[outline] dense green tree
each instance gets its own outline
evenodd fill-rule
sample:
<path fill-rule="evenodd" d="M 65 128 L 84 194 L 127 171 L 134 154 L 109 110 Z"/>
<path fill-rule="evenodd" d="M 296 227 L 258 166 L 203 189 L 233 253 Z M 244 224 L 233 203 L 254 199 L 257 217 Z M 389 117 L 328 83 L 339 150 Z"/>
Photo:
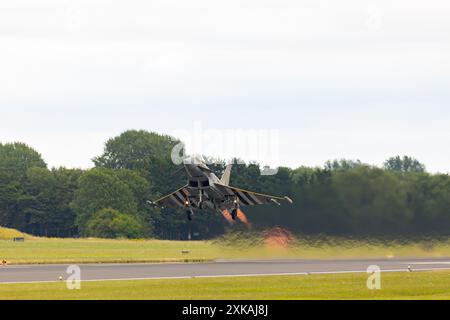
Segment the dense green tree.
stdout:
<path fill-rule="evenodd" d="M 292 170 L 291 177 L 291 183 L 295 184 L 299 183 L 303 184 L 311 182 L 314 178 L 316 170 L 317 169 L 306 167 L 299 167 L 299 168 Z"/>
<path fill-rule="evenodd" d="M 72 203 L 72 207 L 76 213 L 76 224 L 82 234 L 85 234 L 86 223 L 94 214 L 102 209 L 109 208 L 117 210 L 125 214 L 134 215 L 138 213 L 138 205 L 132 191 L 127 184 L 109 170 L 105 169 L 96 168 L 88 171 L 80 177 L 78 190 L 75 192 L 74 199 Z"/>
<path fill-rule="evenodd" d="M 173 147 L 180 142 L 168 136 L 160 135 L 152 132 L 131 130 L 125 132 L 118 136 L 107 141 L 103 155 L 94 159 L 95 165 L 115 169 L 142 170 L 147 171 L 151 162 L 160 157 L 166 157 L 171 154 Z"/>
<path fill-rule="evenodd" d="M 340 172 L 336 173 L 333 177 L 333 187 L 338 197 L 339 201 L 336 205 L 335 219 L 338 219 L 339 228 L 342 234 L 365 234 L 367 235 L 380 233 L 389 234 L 404 233 L 410 225 L 412 215 L 407 205 L 407 195 L 398 178 L 394 175 L 381 169 L 365 166 L 346 173 Z"/>
<path fill-rule="evenodd" d="M 140 219 L 144 223 L 143 227 L 147 235 L 148 236 L 153 234 L 155 222 L 157 219 L 161 219 L 161 214 L 160 210 L 153 208 L 148 205 L 147 201 L 156 199 L 158 196 L 152 193 L 151 183 L 136 172 L 131 170 L 125 169 L 121 169 L 119 170 L 111 170 L 110 174 L 116 175 L 119 179 L 127 185 L 132 192 L 136 201 L 137 205 L 137 213 Z"/>
<path fill-rule="evenodd" d="M 11 179 L 10 175 L 0 170 L 0 226 L 3 226 L 21 229 L 25 227 L 26 223 L 24 215 L 20 212 L 20 205 L 24 197 L 23 191 L 21 186 L 19 182 L 14 179 Z"/>
<path fill-rule="evenodd" d="M 193 222 L 187 222 L 185 211 L 167 208 L 162 210 L 149 207 L 146 200 L 154 200 L 184 185 L 187 181 L 181 166 L 173 163 L 171 157 L 172 150 L 178 143 L 177 139 L 144 131 L 128 131 L 107 141 L 104 154 L 95 159 L 96 168 L 86 171 L 61 168 L 49 170 L 38 152 L 21 143 L 0 144 L 0 225 L 17 228 L 23 231 L 42 236 L 150 237 L 155 237 L 167 239 L 187 239 L 190 234 L 193 239 L 213 238 L 224 233 L 230 227 L 220 214 L 198 211 Z M 278 206 L 272 205 L 243 208 L 255 230 L 281 226 L 295 233 L 364 236 L 388 236 L 448 235 L 450 228 L 450 179 L 449 175 L 425 173 L 425 165 L 410 157 L 395 157 L 387 160 L 383 168 L 372 167 L 354 160 L 335 160 L 327 162 L 323 168 L 280 168 L 275 175 L 267 176 L 258 163 L 245 163 L 235 158 L 231 179 L 231 185 L 258 192 L 282 196 L 286 195 L 294 200 L 294 204 Z M 215 159 L 209 166 L 220 178 L 225 168 L 226 162 Z M 244 228 L 243 224 L 237 223 L 232 228 Z"/>
<path fill-rule="evenodd" d="M 384 163 L 384 167 L 386 170 L 403 173 L 414 172 L 422 173 L 426 171 L 426 167 L 416 159 L 415 159 L 411 157 L 405 156 L 402 158 L 400 156 L 396 156 L 389 159 Z"/>
<path fill-rule="evenodd" d="M 38 152 L 25 144 L 16 142 L 12 143 L 0 144 L 0 225 L 24 230 L 28 223 L 25 210 L 31 199 L 24 191 L 23 185 L 25 181 L 28 170 L 32 168 L 46 168 L 46 164 Z"/>
<path fill-rule="evenodd" d="M 8 175 L 12 179 L 19 179 L 25 176 L 28 170 L 29 169 L 35 167 L 46 168 L 47 166 L 41 156 L 38 152 L 27 145 L 23 143 L 15 142 L 17 143 L 12 143 L 0 144 L 0 169 L 3 173 Z"/>
<path fill-rule="evenodd" d="M 75 221 L 76 217 L 76 214 L 71 206 L 71 202 L 73 201 L 75 193 L 78 187 L 78 181 L 83 173 L 83 170 L 77 169 L 69 169 L 63 167 L 54 169 L 53 167 L 52 172 L 55 178 L 55 190 L 54 195 L 56 204 L 52 219 L 53 225 L 52 235 L 61 236 L 61 235 L 68 236 L 77 235 L 77 229 Z"/>
<path fill-rule="evenodd" d="M 154 193 L 165 193 L 184 182 L 184 178 L 174 174 L 179 168 L 172 160 L 172 152 L 176 146 L 180 144 L 180 141 L 172 137 L 151 132 L 131 130 L 125 132 L 118 136 L 107 141 L 103 155 L 94 159 L 94 163 L 98 167 L 113 169 L 126 169 L 135 171 L 148 180 L 152 185 Z"/>
<path fill-rule="evenodd" d="M 355 160 L 345 159 L 341 159 L 339 160 L 327 161 L 325 165 L 326 170 L 343 171 L 347 171 L 363 166 L 363 163 L 359 160 L 353 161 Z"/>
<path fill-rule="evenodd" d="M 83 171 L 77 169 L 55 168 L 50 171 L 44 168 L 30 168 L 27 173 L 26 179 L 23 186 L 27 201 L 22 207 L 22 211 L 25 215 L 27 224 L 24 231 L 41 236 L 68 236 L 76 234 L 75 221 L 75 214 L 70 205 L 77 187 L 77 182 Z"/>
<path fill-rule="evenodd" d="M 138 206 L 138 211 L 145 211 L 149 207 L 146 203 L 150 198 L 154 196 L 151 192 L 151 185 L 148 180 L 147 180 L 134 171 L 125 169 L 119 170 L 104 170 L 105 172 L 109 172 L 109 174 L 114 175 L 127 185 L 132 192 L 137 202 Z"/>
<path fill-rule="evenodd" d="M 299 171 L 297 170 L 295 183 L 292 184 L 292 198 L 295 204 L 285 207 L 284 212 L 286 212 L 288 217 L 285 223 L 279 224 L 296 233 L 318 234 L 332 234 L 338 231 L 342 222 L 336 215 L 336 205 L 339 201 L 333 185 L 333 172 L 327 169 L 317 168 L 312 172 L 303 168 Z"/>
<path fill-rule="evenodd" d="M 56 205 L 53 195 L 56 183 L 54 177 L 50 171 L 45 168 L 30 168 L 27 173 L 27 178 L 24 184 L 24 190 L 28 198 L 26 206 L 23 206 L 22 210 L 26 217 L 26 231 L 29 231 L 34 234 L 43 235 L 48 235 L 48 228 L 51 223 L 51 216 Z"/>
<path fill-rule="evenodd" d="M 123 172 L 134 172 L 146 179 L 148 183 L 148 192 L 144 192 L 143 183 L 134 177 L 125 178 L 124 181 L 132 179 L 140 185 L 138 194 L 133 190 L 138 202 L 138 207 L 141 217 L 149 227 L 153 229 L 154 235 L 163 238 L 180 239 L 186 236 L 193 227 L 200 224 L 194 223 L 190 225 L 186 224 L 186 217 L 184 212 L 171 209 L 157 210 L 148 207 L 146 200 L 155 200 L 186 184 L 186 179 L 181 166 L 173 163 L 172 156 L 175 147 L 180 146 L 180 141 L 172 137 L 145 131 L 131 130 L 107 141 L 103 155 L 94 159 L 96 166 L 116 170 L 129 170 Z M 210 234 L 210 226 L 205 225 L 205 230 L 195 231 L 203 234 Z M 133 189 L 134 182 L 128 186 Z"/>
<path fill-rule="evenodd" d="M 121 213 L 119 211 L 109 208 L 105 208 L 95 213 L 87 222 L 85 232 L 86 236 L 102 238 L 138 238 L 143 236 L 143 229 L 141 224 L 135 217 Z"/>
<path fill-rule="evenodd" d="M 408 192 L 408 202 L 410 207 L 413 212 L 413 225 L 412 232 L 417 233 L 430 235 L 435 234 L 448 234 L 450 227 L 450 176 L 441 174 L 437 175 L 419 174 L 411 174 L 403 178 L 405 186 Z"/>

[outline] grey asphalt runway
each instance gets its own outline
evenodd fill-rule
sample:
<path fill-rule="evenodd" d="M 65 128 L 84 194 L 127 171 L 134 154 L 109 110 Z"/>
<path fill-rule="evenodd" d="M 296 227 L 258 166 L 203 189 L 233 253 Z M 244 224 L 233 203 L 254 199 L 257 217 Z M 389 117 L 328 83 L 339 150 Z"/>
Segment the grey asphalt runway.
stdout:
<path fill-rule="evenodd" d="M 409 266 L 413 271 L 437 270 L 450 269 L 450 258 L 445 259 L 411 259 L 359 260 L 288 260 L 244 261 L 219 261 L 211 263 L 191 264 L 95 264 L 80 265 L 82 281 L 91 281 L 145 279 L 189 278 L 196 277 L 201 278 L 216 277 L 289 275 L 365 272 L 369 266 L 376 265 L 384 272 L 391 272 L 398 271 L 407 272 Z M 58 281 L 60 275 L 64 280 L 69 276 L 66 272 L 68 265 L 15 265 L 11 266 L 0 266 L 0 283 L 41 282 Z"/>

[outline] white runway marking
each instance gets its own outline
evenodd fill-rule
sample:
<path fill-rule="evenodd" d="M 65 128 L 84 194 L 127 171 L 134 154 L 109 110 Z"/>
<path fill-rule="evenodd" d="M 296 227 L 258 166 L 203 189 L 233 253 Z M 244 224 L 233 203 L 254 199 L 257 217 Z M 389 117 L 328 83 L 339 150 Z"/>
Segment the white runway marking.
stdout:
<path fill-rule="evenodd" d="M 439 262 L 437 261 L 434 261 L 430 262 L 415 262 L 405 263 L 403 264 L 416 265 L 450 265 L 450 261 L 443 261 Z"/>
<path fill-rule="evenodd" d="M 285 276 L 298 276 L 321 275 L 344 274 L 355 274 L 366 273 L 366 270 L 362 271 L 360 270 L 358 271 L 342 271 L 320 272 L 313 272 L 305 273 L 307 272 L 295 273 L 277 273 L 255 274 L 220 275 L 198 276 L 163 277 L 134 278 L 105 279 L 98 279 L 82 280 L 82 282 L 87 282 L 130 281 L 159 280 L 177 280 L 200 279 L 225 278 L 254 277 L 262 277 Z M 15 282 L 0 282 L 0 285 L 5 284 L 22 284 L 47 283 L 66 282 L 65 278 L 64 280 L 44 281 L 37 281 Z M 450 267 L 444 267 L 442 268 L 427 268 L 413 269 L 413 273 L 414 272 L 439 271 L 450 270 Z M 388 273 L 409 272 L 407 268 L 403 269 L 381 270 L 382 273 Z"/>

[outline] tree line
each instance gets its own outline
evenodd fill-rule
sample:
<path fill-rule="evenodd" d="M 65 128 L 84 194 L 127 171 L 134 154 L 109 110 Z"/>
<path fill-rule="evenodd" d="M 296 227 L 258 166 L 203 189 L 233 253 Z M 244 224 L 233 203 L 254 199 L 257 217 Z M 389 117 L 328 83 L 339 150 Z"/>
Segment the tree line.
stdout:
<path fill-rule="evenodd" d="M 156 199 L 184 185 L 187 179 L 181 174 L 174 174 L 180 168 L 171 162 L 171 151 L 180 141 L 172 137 L 151 132 L 130 130 L 107 141 L 103 154 L 93 159 L 95 167 L 88 170 L 61 168 L 49 168 L 37 151 L 22 143 L 0 143 L 0 226 L 15 228 L 34 235 L 53 237 L 81 237 L 186 239 L 190 233 L 196 239 L 212 238 L 221 235 L 231 227 L 221 215 L 203 212 L 198 212 L 192 222 L 188 222 L 183 211 L 168 209 L 161 210 L 149 207 L 145 201 Z M 450 177 L 446 174 L 428 174 L 423 164 L 413 158 L 396 156 L 387 160 L 382 168 L 351 160 L 332 160 L 320 168 L 301 167 L 294 169 L 282 167 L 274 177 L 261 175 L 262 168 L 256 163 L 244 163 L 235 160 L 231 181 L 233 186 L 281 196 L 287 195 L 294 200 L 294 205 L 249 207 L 245 211 L 254 229 L 261 230 L 278 225 L 298 234 L 319 234 L 353 236 L 403 236 L 448 235 L 450 228 Z M 226 165 L 225 161 L 216 161 L 211 167 L 220 177 Z M 238 224 L 231 228 L 245 228 Z"/>

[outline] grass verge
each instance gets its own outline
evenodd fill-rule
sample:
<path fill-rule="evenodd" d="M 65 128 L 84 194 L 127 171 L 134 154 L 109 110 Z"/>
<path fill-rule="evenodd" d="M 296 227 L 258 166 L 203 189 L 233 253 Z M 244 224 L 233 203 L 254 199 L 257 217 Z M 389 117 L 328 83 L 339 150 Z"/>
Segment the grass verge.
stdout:
<path fill-rule="evenodd" d="M 382 273 L 382 290 L 368 290 L 366 284 L 367 274 L 347 274 L 325 275 L 257 277 L 231 278 L 155 280 L 125 281 L 83 282 L 80 290 L 67 290 L 65 282 L 24 284 L 0 284 L 0 299 L 31 299 L 46 300 L 61 299 L 65 300 L 76 299 L 100 299 L 104 300 L 117 299 L 171 300 L 291 300 L 316 299 L 320 300 L 382 299 L 404 300 L 443 299 L 450 299 L 450 271 L 434 271 L 436 272 L 398 273 Z"/>
<path fill-rule="evenodd" d="M 419 242 L 399 243 L 380 243 L 365 241 L 339 241 L 323 243 L 298 242 L 288 247 L 266 246 L 267 245 L 242 246 L 214 241 L 191 241 L 129 240 L 79 239 L 55 239 L 33 238 L 27 239 L 23 243 L 10 240 L 0 240 L 0 260 L 5 260 L 12 264 L 75 263 L 125 263 L 148 262 L 200 262 L 221 259 L 264 259 L 289 258 L 312 259 L 342 259 L 365 258 L 387 258 L 418 257 L 431 258 L 450 257 L 450 246 L 448 242 L 435 242 L 431 248 Z"/>
<path fill-rule="evenodd" d="M 307 259 L 344 259 L 422 257 L 427 258 L 450 257 L 450 239 L 409 241 L 400 242 L 396 241 L 355 240 L 342 238 L 301 238 L 291 242 L 287 245 L 275 245 L 259 237 L 246 234 L 235 234 L 212 241 L 188 241 L 134 240 L 89 239 L 71 239 L 41 238 L 25 235 L 17 231 L 0 227 L 0 261 L 5 260 L 11 264 L 91 263 L 184 262 L 202 262 L 220 259 L 275 259 L 284 258 Z M 25 242 L 13 242 L 12 237 L 21 236 L 25 237 Z"/>

